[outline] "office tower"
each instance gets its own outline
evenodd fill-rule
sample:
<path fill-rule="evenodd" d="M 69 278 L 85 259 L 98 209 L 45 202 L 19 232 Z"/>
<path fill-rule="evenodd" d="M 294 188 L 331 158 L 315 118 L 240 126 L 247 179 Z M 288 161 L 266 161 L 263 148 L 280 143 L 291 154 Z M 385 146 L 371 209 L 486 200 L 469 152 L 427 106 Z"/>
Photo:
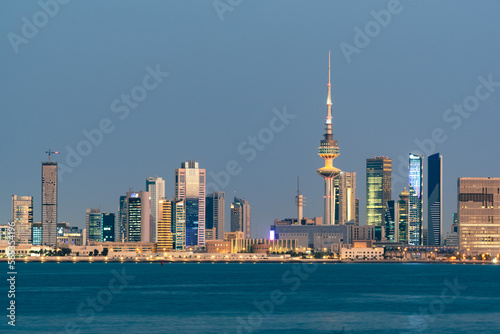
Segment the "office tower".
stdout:
<path fill-rule="evenodd" d="M 157 238 L 157 251 L 159 252 L 173 250 L 174 248 L 174 237 L 172 220 L 174 217 L 171 210 L 175 210 L 175 201 L 170 201 L 164 198 L 163 199 L 159 199 L 158 204 L 159 213 L 157 225 L 157 232 L 156 236 Z"/>
<path fill-rule="evenodd" d="M 460 252 L 469 255 L 489 254 L 493 257 L 497 256 L 500 252 L 500 178 L 486 177 L 465 177 L 458 179 L 458 202 L 459 246 Z"/>
<path fill-rule="evenodd" d="M 206 173 L 205 169 L 200 169 L 198 162 L 191 160 L 181 164 L 181 168 L 175 169 L 175 185 L 176 199 L 185 199 L 186 219 L 185 227 L 186 239 L 186 247 L 196 246 L 197 245 L 204 246 L 205 236 L 205 195 Z"/>
<path fill-rule="evenodd" d="M 128 209 L 128 205 L 127 196 L 120 196 L 119 202 L 118 215 L 116 223 L 115 233 L 115 240 L 118 242 L 125 242 L 127 238 L 127 223 Z"/>
<path fill-rule="evenodd" d="M 156 242 L 157 227 L 157 223 L 159 218 L 159 200 L 165 197 L 165 181 L 160 177 L 148 177 L 146 180 L 146 191 L 150 193 L 151 217 L 152 217 L 151 222 L 151 230 L 152 234 L 151 239 L 152 242 Z"/>
<path fill-rule="evenodd" d="M 394 242 L 398 242 L 399 238 L 399 231 L 397 215 L 398 211 L 398 205 L 397 201 L 392 200 L 387 202 L 385 213 L 385 236 L 388 241 Z"/>
<path fill-rule="evenodd" d="M 456 232 L 458 233 L 459 222 L 458 221 L 458 213 L 453 213 L 452 230 L 452 232 Z"/>
<path fill-rule="evenodd" d="M 399 194 L 400 198 L 397 203 L 397 214 L 398 228 L 399 234 L 398 241 L 407 244 L 409 240 L 409 193 L 405 187 L 400 195 Z"/>
<path fill-rule="evenodd" d="M 337 178 L 339 181 L 338 204 L 338 219 L 336 219 L 336 223 L 343 224 L 352 220 L 356 220 L 356 172 L 341 172 L 339 177 Z"/>
<path fill-rule="evenodd" d="M 102 213 L 101 219 L 102 223 L 101 222 L 102 230 L 102 241 L 105 242 L 112 242 L 119 241 L 115 239 L 116 235 L 115 227 L 116 229 L 115 214 L 113 213 Z"/>
<path fill-rule="evenodd" d="M 151 226 L 150 207 L 149 192 L 142 191 L 138 192 L 127 192 L 127 242 L 151 242 Z"/>
<path fill-rule="evenodd" d="M 42 245 L 43 240 L 42 229 L 42 224 L 41 222 L 37 222 L 32 224 L 31 238 L 33 246 L 34 245 Z"/>
<path fill-rule="evenodd" d="M 240 231 L 244 233 L 244 239 L 251 239 L 251 208 L 249 204 L 246 200 L 234 197 L 234 202 L 231 203 L 231 232 L 235 232 Z"/>
<path fill-rule="evenodd" d="M 57 210 L 58 196 L 57 191 L 58 187 L 57 174 L 57 162 L 50 162 L 50 152 L 49 155 L 49 162 L 42 162 L 42 206 L 41 210 L 42 218 L 42 245 L 57 246 Z"/>
<path fill-rule="evenodd" d="M 326 132 L 318 150 L 318 155 L 325 160 L 325 166 L 317 170 L 317 173 L 324 178 L 325 184 L 324 207 L 324 218 L 323 223 L 326 225 L 331 225 L 335 223 L 335 196 L 336 198 L 334 183 L 334 179 L 339 176 L 341 170 L 333 166 L 333 161 L 339 154 L 339 149 L 337 144 L 337 140 L 333 140 L 332 119 L 331 83 L 330 72 L 330 51 L 329 53 L 328 78 L 327 114 L 326 123 Z"/>
<path fill-rule="evenodd" d="M 205 229 L 211 229 L 215 231 L 212 239 L 222 240 L 224 239 L 225 225 L 225 192 L 215 192 L 210 194 L 206 198 L 206 202 Z"/>
<path fill-rule="evenodd" d="M 22 243 L 31 243 L 32 239 L 31 232 L 32 234 L 33 216 L 33 196 L 22 196 L 12 195 L 12 221 L 15 225 L 15 240 L 17 244 Z"/>
<path fill-rule="evenodd" d="M 392 169 L 392 161 L 387 157 L 374 157 L 366 160 L 366 213 L 367 225 L 381 226 L 384 224 L 385 206 L 387 202 L 391 200 L 392 183 L 391 179 Z"/>
<path fill-rule="evenodd" d="M 355 225 L 358 226 L 359 226 L 359 198 L 356 198 L 355 205 Z"/>
<path fill-rule="evenodd" d="M 428 221 L 428 241 L 430 246 L 440 246 L 442 242 L 442 156 L 438 153 L 437 153 L 428 157 Z"/>
<path fill-rule="evenodd" d="M 173 219 L 172 219 L 174 226 L 171 228 L 174 233 L 174 246 L 175 250 L 184 250 L 186 246 L 186 202 L 185 198 L 180 200 L 174 200 L 172 203 L 172 209 Z"/>
<path fill-rule="evenodd" d="M 102 242 L 102 218 L 100 209 L 86 209 L 86 233 L 87 233 L 86 237 L 88 241 L 93 241 Z"/>
<path fill-rule="evenodd" d="M 410 152 L 409 157 L 409 245 L 422 245 L 423 239 L 423 157 Z"/>

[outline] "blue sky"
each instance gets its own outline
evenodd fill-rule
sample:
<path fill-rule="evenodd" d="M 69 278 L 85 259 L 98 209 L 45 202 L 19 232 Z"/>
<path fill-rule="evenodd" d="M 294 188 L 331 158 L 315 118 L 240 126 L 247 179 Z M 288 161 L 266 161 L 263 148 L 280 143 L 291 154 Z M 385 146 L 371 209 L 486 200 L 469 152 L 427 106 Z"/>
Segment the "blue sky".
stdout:
<path fill-rule="evenodd" d="M 225 187 L 227 206 L 235 193 L 249 201 L 252 207 L 253 237 L 264 237 L 274 218 L 295 217 L 296 176 L 301 176 L 301 192 L 307 197 L 306 216 L 322 216 L 323 181 L 315 172 L 323 164 L 316 151 L 324 131 L 328 50 L 332 50 L 332 79 L 334 136 L 342 153 L 334 162 L 341 170 L 358 172 L 357 193 L 361 200 L 361 221 L 365 216 L 365 159 L 374 156 L 388 156 L 393 159 L 393 198 L 405 187 L 402 175 L 409 152 L 419 149 L 415 141 L 426 142 L 429 153 L 440 152 L 444 160 L 444 231 L 448 231 L 456 204 L 456 183 L 459 176 L 497 176 L 500 159 L 497 152 L 500 99 L 500 86 L 491 83 L 489 92 L 480 79 L 500 82 L 499 1 L 401 1 L 399 5 L 389 1 L 235 1 L 218 14 L 213 1 L 74 1 L 49 8 L 53 16 L 38 14 L 42 9 L 38 2 L 18 1 L 2 2 L 0 14 L 1 168 L 0 219 L 5 223 L 10 220 L 11 194 L 35 196 L 35 220 L 40 220 L 41 164 L 49 147 L 62 153 L 55 159 L 67 166 L 68 148 L 75 149 L 87 137 L 82 133 L 102 126 L 109 132 L 64 176 L 59 188 L 59 220 L 84 227 L 86 208 L 99 207 L 104 211 L 117 212 L 119 197 L 131 188 L 144 191 L 146 177 L 157 175 L 166 179 L 168 196 L 174 195 L 174 171 L 182 161 L 197 160 L 208 172 L 219 173 L 235 162 L 238 166 Z M 133 93 L 142 100 L 126 115 L 111 108 L 113 102 Z M 280 131 L 267 131 L 274 116 L 284 110 L 292 116 Z M 250 145 L 248 137 L 260 135 L 267 142 L 252 154 L 239 154 Z M 157 70 L 169 76 L 145 80 L 150 90 L 144 89 L 145 76 Z M 465 103 L 471 111 L 454 112 L 452 106 Z M 30 31 L 25 22 L 38 22 L 37 32 Z M 346 45 L 357 48 L 357 52 L 345 56 Z M 429 144 L 433 131 L 439 131 L 439 140 Z M 356 26 L 368 36 L 356 38 Z M 382 13 L 392 12 L 390 20 Z"/>

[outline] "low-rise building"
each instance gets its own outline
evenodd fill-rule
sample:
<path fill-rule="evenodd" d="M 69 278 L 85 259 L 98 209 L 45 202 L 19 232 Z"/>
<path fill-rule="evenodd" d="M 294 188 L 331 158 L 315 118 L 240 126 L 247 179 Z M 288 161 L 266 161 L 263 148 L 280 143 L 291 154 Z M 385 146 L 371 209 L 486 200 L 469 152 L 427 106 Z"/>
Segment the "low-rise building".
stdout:
<path fill-rule="evenodd" d="M 339 255 L 341 259 L 359 259 L 378 260 L 382 260 L 384 256 L 384 248 L 380 247 L 373 247 L 373 240 L 368 240 L 366 241 L 353 241 L 353 245 L 343 245 L 340 249 L 340 253 Z"/>

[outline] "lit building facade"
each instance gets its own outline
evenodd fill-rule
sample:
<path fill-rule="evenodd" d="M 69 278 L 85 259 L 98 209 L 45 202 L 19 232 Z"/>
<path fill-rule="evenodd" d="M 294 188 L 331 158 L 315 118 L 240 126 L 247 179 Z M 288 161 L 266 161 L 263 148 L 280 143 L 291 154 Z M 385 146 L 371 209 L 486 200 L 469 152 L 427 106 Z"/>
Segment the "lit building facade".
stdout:
<path fill-rule="evenodd" d="M 150 207 L 149 192 L 142 191 L 138 192 L 127 192 L 127 242 L 150 242 L 151 238 L 151 226 Z"/>
<path fill-rule="evenodd" d="M 460 252 L 470 255 L 489 254 L 494 257 L 500 254 L 500 178 L 486 177 L 467 177 L 458 179 L 458 214 L 459 246 Z"/>
<path fill-rule="evenodd" d="M 33 211 L 33 196 L 22 196 L 12 195 L 12 221 L 15 225 L 15 237 L 16 243 L 31 243 L 32 239 Z"/>
<path fill-rule="evenodd" d="M 442 157 L 438 152 L 436 154 L 429 156 L 427 161 L 428 167 L 428 199 L 427 203 L 428 207 L 428 246 L 440 246 L 442 243 Z"/>
<path fill-rule="evenodd" d="M 206 221 L 205 226 L 206 230 L 211 229 L 213 235 L 213 239 L 223 240 L 224 236 L 225 228 L 225 192 L 213 192 L 215 193 L 208 194 L 206 198 L 206 213 L 205 217 Z"/>
<path fill-rule="evenodd" d="M 58 168 L 57 162 L 52 162 L 42 162 L 42 199 L 41 203 L 42 205 L 41 209 L 42 219 L 42 244 L 49 246 L 57 246 L 57 217 L 58 195 L 58 176 L 57 172 Z"/>
<path fill-rule="evenodd" d="M 175 201 L 171 201 L 164 199 L 160 199 L 158 209 L 159 207 L 159 213 L 157 225 L 157 238 L 156 242 L 158 251 L 163 252 L 174 249 L 174 234 L 172 231 L 172 220 L 174 216 L 172 213 L 172 209 L 176 210 L 175 209 Z"/>
<path fill-rule="evenodd" d="M 400 198 L 397 203 L 397 210 L 398 230 L 399 232 L 398 241 L 407 244 L 409 241 L 409 193 L 406 188 L 399 194 Z"/>
<path fill-rule="evenodd" d="M 115 233 L 116 233 L 115 238 L 116 242 L 124 242 L 127 238 L 127 220 L 128 204 L 127 197 L 125 194 L 124 196 L 120 196 L 119 202 L 118 215 L 116 222 Z"/>
<path fill-rule="evenodd" d="M 387 202 L 385 213 L 385 236 L 387 241 L 398 242 L 399 238 L 399 232 L 397 215 L 398 211 L 397 205 L 397 201 L 392 200 Z"/>
<path fill-rule="evenodd" d="M 366 160 L 366 213 L 367 225 L 383 226 L 385 214 L 385 206 L 387 202 L 391 200 L 392 182 L 392 161 L 387 157 L 374 157 Z"/>
<path fill-rule="evenodd" d="M 93 241 L 102 242 L 102 217 L 100 209 L 86 209 L 86 234 L 87 232 L 86 239 L 89 241 Z"/>
<path fill-rule="evenodd" d="M 338 179 L 338 200 L 334 201 L 339 204 L 336 209 L 336 224 L 344 224 L 352 220 L 356 221 L 356 172 L 346 172 L 342 171 L 339 176 L 335 181 L 336 184 Z"/>
<path fill-rule="evenodd" d="M 409 240 L 408 244 L 419 246 L 423 244 L 423 156 L 411 153 L 409 155 Z"/>
<path fill-rule="evenodd" d="M 102 234 L 102 238 L 101 238 L 103 242 L 115 242 L 118 240 L 115 240 L 116 234 L 115 228 L 116 228 L 115 214 L 113 213 L 102 213 L 101 218 Z"/>
<path fill-rule="evenodd" d="M 185 245 L 188 247 L 199 245 L 204 247 L 205 239 L 205 203 L 206 173 L 205 169 L 199 169 L 199 162 L 191 161 L 181 163 L 181 168 L 175 169 L 175 196 L 177 200 L 185 199 L 185 237 L 186 235 Z"/>
<path fill-rule="evenodd" d="M 231 204 L 231 232 L 235 232 L 240 231 L 244 233 L 244 239 L 251 239 L 251 208 L 249 204 L 246 200 L 240 198 L 234 197 L 234 201 Z"/>
<path fill-rule="evenodd" d="M 159 200 L 165 197 L 165 181 L 160 177 L 148 177 L 146 180 L 146 190 L 150 195 L 150 200 L 151 222 L 151 230 L 152 234 L 151 239 L 152 242 L 156 242 L 157 228 L 157 223 L 160 218 L 159 215 Z"/>
<path fill-rule="evenodd" d="M 184 250 L 186 247 L 186 214 L 185 199 L 175 200 L 172 203 L 173 225 L 172 230 L 174 233 L 174 246 L 175 250 Z"/>

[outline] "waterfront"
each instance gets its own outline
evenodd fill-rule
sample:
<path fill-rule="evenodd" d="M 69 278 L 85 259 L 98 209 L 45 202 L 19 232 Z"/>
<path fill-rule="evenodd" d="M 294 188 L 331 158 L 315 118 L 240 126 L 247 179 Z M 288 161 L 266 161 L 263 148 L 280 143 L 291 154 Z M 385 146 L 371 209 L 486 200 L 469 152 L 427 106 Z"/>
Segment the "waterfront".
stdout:
<path fill-rule="evenodd" d="M 500 328 L 500 288 L 498 281 L 500 266 L 487 265 L 395 264 L 348 264 L 326 265 L 314 263 L 166 263 L 162 266 L 158 263 L 21 263 L 17 263 L 16 321 L 15 333 L 152 333 L 333 333 L 463 333 L 497 333 Z M 4 322 L 3 329 L 13 332 Z"/>

